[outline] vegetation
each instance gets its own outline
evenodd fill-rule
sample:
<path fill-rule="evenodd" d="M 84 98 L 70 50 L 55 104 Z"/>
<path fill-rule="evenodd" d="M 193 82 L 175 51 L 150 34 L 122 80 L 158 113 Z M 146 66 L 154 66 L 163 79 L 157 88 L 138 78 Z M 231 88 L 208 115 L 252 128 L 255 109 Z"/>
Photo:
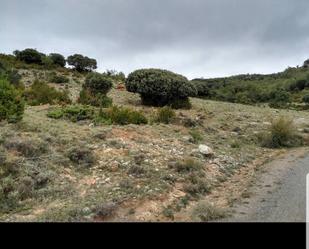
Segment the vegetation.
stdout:
<path fill-rule="evenodd" d="M 25 90 L 24 95 L 26 100 L 29 105 L 33 105 L 34 106 L 44 104 L 66 104 L 71 103 L 69 96 L 67 91 L 59 91 L 45 83 L 40 81 L 36 80 L 31 86 L 29 89 Z"/>
<path fill-rule="evenodd" d="M 143 105 L 162 106 L 170 105 L 175 108 L 188 108 L 189 98 L 191 96 L 195 96 L 197 92 L 195 87 L 184 77 L 169 71 L 157 69 L 142 69 L 134 72 L 129 75 L 126 81 L 126 87 L 129 92 L 138 93 L 141 95 Z"/>
<path fill-rule="evenodd" d="M 39 52 L 35 49 L 27 48 L 27 49 L 20 51 L 16 50 L 15 52 L 14 50 L 14 55 L 15 55 L 17 60 L 24 61 L 25 63 L 32 64 L 42 64 L 42 58 L 46 56 L 45 55 Z"/>
<path fill-rule="evenodd" d="M 295 126 L 294 125 L 293 120 L 282 117 L 280 117 L 280 118 L 273 121 L 271 126 L 269 132 L 261 134 L 260 137 L 261 142 L 262 146 L 272 148 L 289 147 L 298 146 L 302 144 L 302 139 L 301 137 L 297 135 Z"/>
<path fill-rule="evenodd" d="M 192 219 L 195 220 L 205 222 L 212 221 L 220 219 L 225 218 L 227 215 L 225 210 L 208 203 L 205 202 L 201 202 L 197 204 L 192 213 Z"/>
<path fill-rule="evenodd" d="M 162 107 L 164 108 L 160 108 L 157 112 L 157 114 L 155 118 L 155 121 L 161 123 L 168 124 L 176 117 L 176 113 L 175 112 L 172 108 L 168 107 Z"/>
<path fill-rule="evenodd" d="M 294 107 L 291 103 L 301 103 L 303 98 L 307 93 L 307 89 L 309 89 L 309 71 L 308 67 L 303 67 L 301 68 L 288 68 L 283 72 L 274 74 L 264 75 L 255 74 L 251 75 L 241 75 L 223 78 L 205 79 L 195 79 L 191 81 L 196 87 L 198 92 L 198 96 L 202 98 L 236 103 L 249 104 L 269 103 L 271 107 L 278 108 L 285 108 Z"/>
<path fill-rule="evenodd" d="M 67 60 L 68 65 L 72 66 L 79 72 L 91 71 L 96 69 L 97 67 L 97 61 L 94 59 L 84 56 L 80 54 L 75 54 L 68 57 Z"/>
<path fill-rule="evenodd" d="M 93 118 L 94 116 L 94 111 L 91 107 L 78 105 L 72 105 L 74 106 L 69 106 L 58 109 L 51 111 L 46 115 L 49 117 L 55 119 L 61 119 L 61 118 L 69 120 L 73 122 L 77 122 L 83 120 L 88 120 Z"/>
<path fill-rule="evenodd" d="M 24 102 L 21 95 L 20 91 L 16 90 L 5 78 L 1 77 L 0 78 L 0 121 L 5 120 L 12 123 L 20 121 L 22 119 L 24 111 Z"/>
<path fill-rule="evenodd" d="M 96 106 L 104 108 L 110 107 L 112 104 L 112 100 L 105 95 L 109 92 L 113 85 L 112 80 L 108 77 L 104 75 L 97 73 L 91 73 L 87 75 L 82 91 L 80 92 L 80 96 L 78 102 L 85 105 L 89 105 Z"/>
<path fill-rule="evenodd" d="M 50 55 L 49 53 L 49 57 L 53 64 L 57 65 L 61 67 L 65 67 L 66 63 L 65 57 L 63 55 L 55 53 L 51 53 Z"/>

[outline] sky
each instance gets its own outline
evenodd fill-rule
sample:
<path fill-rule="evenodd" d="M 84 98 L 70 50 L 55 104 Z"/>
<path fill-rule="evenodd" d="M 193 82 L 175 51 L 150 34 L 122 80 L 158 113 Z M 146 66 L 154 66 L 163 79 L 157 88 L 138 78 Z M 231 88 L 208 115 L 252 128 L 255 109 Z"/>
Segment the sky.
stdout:
<path fill-rule="evenodd" d="M 35 48 L 44 53 L 60 53 L 66 56 L 78 53 L 94 58 L 98 61 L 98 71 L 102 72 L 108 69 L 122 71 L 127 74 L 137 69 L 144 68 L 160 68 L 170 70 L 184 75 L 190 79 L 202 77 L 208 78 L 250 73 L 272 73 L 281 71 L 290 66 L 302 65 L 305 60 L 309 58 L 309 0 L 303 0 L 26 0 L 0 0 L 0 53 L 12 53 L 15 49 Z"/>

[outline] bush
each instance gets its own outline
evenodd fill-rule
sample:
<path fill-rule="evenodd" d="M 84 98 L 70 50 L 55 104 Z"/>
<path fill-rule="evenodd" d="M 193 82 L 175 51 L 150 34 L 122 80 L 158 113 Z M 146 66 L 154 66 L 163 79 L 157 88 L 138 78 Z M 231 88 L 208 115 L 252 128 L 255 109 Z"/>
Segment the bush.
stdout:
<path fill-rule="evenodd" d="M 79 147 L 74 147 L 69 150 L 68 152 L 68 156 L 71 161 L 77 166 L 83 168 L 89 168 L 95 164 L 96 160 L 96 158 L 91 150 L 87 148 L 82 146 L 83 147 L 77 146 Z"/>
<path fill-rule="evenodd" d="M 0 77 L 0 121 L 5 120 L 14 123 L 19 121 L 22 120 L 23 115 L 24 111 L 24 102 L 21 95 L 19 91 L 14 88 L 14 86 L 10 85 L 8 81 L 7 80 Z"/>
<path fill-rule="evenodd" d="M 201 164 L 192 158 L 186 158 L 185 160 L 179 161 L 174 164 L 174 163 L 169 166 L 177 171 L 177 172 L 182 173 L 187 173 L 195 171 L 198 171 L 202 169 L 203 168 Z"/>
<path fill-rule="evenodd" d="M 308 106 L 309 104 L 309 95 L 305 95 L 303 98 L 303 102 L 307 104 Z"/>
<path fill-rule="evenodd" d="M 60 84 L 65 83 L 69 83 L 69 81 L 70 81 L 68 77 L 60 75 L 52 75 L 54 76 L 50 77 L 49 81 L 53 83 L 57 83 Z"/>
<path fill-rule="evenodd" d="M 278 119 L 273 121 L 269 131 L 268 133 L 262 134 L 260 135 L 260 139 L 262 146 L 270 148 L 291 147 L 300 145 L 302 143 L 301 139 L 295 132 L 296 128 L 294 127 L 293 120 L 284 118 L 285 117 L 281 117 Z"/>
<path fill-rule="evenodd" d="M 187 78 L 169 71 L 157 69 L 142 69 L 134 72 L 129 75 L 126 81 L 126 87 L 129 92 L 138 93 L 141 95 L 142 101 L 144 105 L 160 106 L 171 105 L 176 108 L 182 108 L 181 102 L 186 108 L 188 105 L 188 97 L 197 95 L 197 91 L 193 84 L 188 81 Z"/>
<path fill-rule="evenodd" d="M 198 130 L 192 130 L 188 133 L 191 135 L 193 142 L 194 143 L 198 143 L 202 141 L 203 139 L 203 137 Z"/>
<path fill-rule="evenodd" d="M 14 51 L 14 55 L 15 55 L 17 60 L 23 61 L 29 64 L 42 64 L 42 57 L 46 56 L 45 55 L 41 53 L 34 49 L 29 48 L 22 51 Z"/>
<path fill-rule="evenodd" d="M 87 75 L 82 91 L 80 92 L 80 96 L 78 102 L 82 104 L 91 105 L 100 107 L 104 108 L 108 107 L 112 105 L 112 99 L 108 98 L 106 95 L 110 90 L 111 89 L 113 84 L 111 79 L 106 76 L 103 75 L 98 73 L 91 73 Z"/>
<path fill-rule="evenodd" d="M 13 150 L 19 153 L 25 157 L 37 157 L 41 155 L 46 152 L 47 152 L 47 144 L 40 139 L 33 139 L 29 138 L 19 137 L 16 137 L 18 136 L 7 139 L 4 143 L 4 147 L 8 150 Z"/>
<path fill-rule="evenodd" d="M 48 113 L 47 116 L 50 118 L 56 119 L 60 119 L 62 118 L 67 119 L 73 122 L 77 122 L 83 120 L 93 119 L 94 117 L 94 110 L 91 108 L 87 106 L 84 106 L 77 105 L 73 106 L 70 106 L 58 109 L 56 109 Z"/>
<path fill-rule="evenodd" d="M 128 108 L 113 106 L 113 107 L 105 111 L 101 110 L 96 120 L 98 122 L 109 123 L 121 125 L 135 124 L 138 125 L 143 124 L 147 124 L 148 122 L 147 118 L 140 112 L 132 110 Z"/>
<path fill-rule="evenodd" d="M 156 116 L 155 121 L 161 123 L 168 124 L 175 118 L 176 114 L 174 110 L 173 110 L 169 107 L 164 107 L 159 109 Z"/>
<path fill-rule="evenodd" d="M 79 96 L 78 103 L 85 105 L 89 105 L 98 107 L 107 108 L 111 106 L 112 106 L 112 99 L 103 94 L 93 94 L 93 93 L 86 89 L 82 89 Z"/>
<path fill-rule="evenodd" d="M 66 63 L 66 61 L 63 55 L 55 53 L 51 53 L 48 57 L 49 57 L 53 64 L 57 65 L 61 67 L 65 67 Z"/>
<path fill-rule="evenodd" d="M 204 222 L 216 220 L 221 219 L 226 217 L 226 212 L 225 210 L 205 202 L 200 202 L 194 209 L 192 213 L 192 219 L 194 220 L 198 220 Z"/>
<path fill-rule="evenodd" d="M 33 106 L 37 105 L 46 104 L 67 104 L 71 103 L 69 96 L 67 91 L 58 91 L 54 88 L 43 82 L 40 82 L 36 80 L 29 89 L 27 89 L 24 93 L 24 95 L 26 99 L 28 104 Z"/>
<path fill-rule="evenodd" d="M 76 55 L 69 56 L 67 59 L 68 64 L 72 66 L 78 71 L 80 72 L 89 71 L 95 70 L 97 67 L 97 61 L 94 59 L 89 58 L 85 56 L 78 54 L 74 54 Z"/>
<path fill-rule="evenodd" d="M 13 70 L 8 70 L 7 73 L 9 82 L 17 88 L 19 88 L 23 89 L 24 87 L 22 83 L 20 81 L 22 77 L 21 76 L 18 72 L 17 70 L 11 69 Z"/>
<path fill-rule="evenodd" d="M 89 73 L 86 78 L 85 83 L 83 87 L 86 89 L 87 89 L 93 93 L 98 93 L 106 95 L 111 89 L 113 85 L 113 83 L 111 79 L 110 78 L 99 73 Z"/>
<path fill-rule="evenodd" d="M 275 108 L 282 108 L 287 106 L 291 101 L 291 94 L 286 91 L 282 89 L 278 89 L 280 90 L 275 90 L 270 93 L 270 107 Z"/>

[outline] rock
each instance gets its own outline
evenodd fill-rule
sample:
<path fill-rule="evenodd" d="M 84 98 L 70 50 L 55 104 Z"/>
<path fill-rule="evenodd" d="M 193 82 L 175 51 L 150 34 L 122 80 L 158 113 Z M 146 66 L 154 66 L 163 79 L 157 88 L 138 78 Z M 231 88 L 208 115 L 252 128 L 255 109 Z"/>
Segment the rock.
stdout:
<path fill-rule="evenodd" d="M 233 129 L 232 132 L 234 132 L 238 133 L 242 131 L 240 127 L 237 127 Z"/>
<path fill-rule="evenodd" d="M 213 151 L 209 146 L 205 145 L 199 145 L 199 152 L 204 155 L 207 156 L 211 156 L 215 153 Z"/>
<path fill-rule="evenodd" d="M 309 133 L 309 128 L 304 128 L 303 131 L 305 133 Z"/>

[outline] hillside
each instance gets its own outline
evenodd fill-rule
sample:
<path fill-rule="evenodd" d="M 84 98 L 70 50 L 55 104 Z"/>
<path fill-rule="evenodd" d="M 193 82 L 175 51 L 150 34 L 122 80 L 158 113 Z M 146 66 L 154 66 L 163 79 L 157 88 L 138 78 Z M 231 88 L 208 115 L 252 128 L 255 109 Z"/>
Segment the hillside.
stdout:
<path fill-rule="evenodd" d="M 203 79 L 195 79 L 192 81 L 199 89 L 199 96 L 204 98 L 237 103 L 252 104 L 271 103 L 274 107 L 295 108 L 299 107 L 298 105 L 303 103 L 304 96 L 309 95 L 309 67 L 298 67 L 296 68 L 288 68 L 283 72 L 267 75 L 253 74 L 241 75 L 223 78 Z"/>
<path fill-rule="evenodd" d="M 246 188 L 254 176 L 254 172 L 266 161 L 277 155 L 286 151 L 286 149 L 271 149 L 260 146 L 258 136 L 262 132 L 268 131 L 273 119 L 283 116 L 293 118 L 295 125 L 295 131 L 306 139 L 309 126 L 309 113 L 303 111 L 283 110 L 220 102 L 191 98 L 192 110 L 176 110 L 176 116 L 170 124 L 151 122 L 145 125 L 126 125 L 96 124 L 91 120 L 84 120 L 77 122 L 61 119 L 52 119 L 47 117 L 48 112 L 55 110 L 59 105 L 26 106 L 24 117 L 20 123 L 12 124 L 2 120 L 0 132 L 0 157 L 6 168 L 1 170 L 2 193 L 5 197 L 0 200 L 0 221 L 142 221 L 201 220 L 194 212 L 195 206 L 206 199 L 217 213 L 229 215 L 229 209 L 237 199 L 246 194 Z M 85 79 L 85 75 L 68 69 L 60 69 L 25 68 L 17 69 L 27 90 L 37 80 L 47 82 L 51 87 L 68 91 L 71 101 L 75 104 Z M 113 100 L 113 104 L 139 111 L 150 120 L 157 114 L 158 108 L 142 106 L 138 95 L 129 93 L 115 83 L 108 95 Z M 291 69 L 290 73 L 268 76 L 249 76 L 255 78 L 248 80 L 243 76 L 224 79 L 227 84 L 232 85 L 242 79 L 241 83 L 255 84 L 276 86 L 280 84 L 288 84 L 289 80 L 307 75 L 307 69 Z M 55 73 L 68 78 L 68 83 L 60 83 L 49 82 L 50 75 Z M 208 145 L 213 151 L 210 156 L 204 154 L 199 145 Z M 92 167 L 79 167 L 75 160 L 84 162 Z M 216 84 L 223 79 L 215 79 Z"/>

